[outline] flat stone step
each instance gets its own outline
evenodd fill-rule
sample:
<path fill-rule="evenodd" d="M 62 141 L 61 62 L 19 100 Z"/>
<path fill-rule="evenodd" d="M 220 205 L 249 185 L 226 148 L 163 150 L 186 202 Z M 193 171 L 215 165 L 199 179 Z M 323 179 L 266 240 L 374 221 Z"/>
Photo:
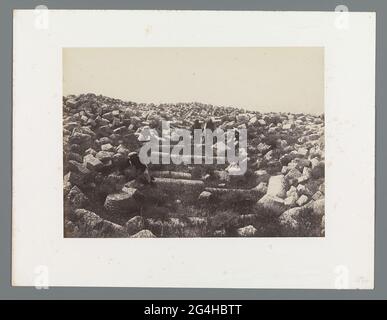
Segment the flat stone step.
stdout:
<path fill-rule="evenodd" d="M 152 171 L 151 174 L 156 178 L 163 178 L 182 179 L 192 180 L 192 175 L 189 173 L 174 171 Z"/>
<path fill-rule="evenodd" d="M 193 163 L 191 164 L 200 163 L 205 163 L 206 159 L 213 164 L 225 164 L 226 162 L 226 157 L 220 156 L 211 156 L 207 157 L 202 155 L 176 155 L 165 152 L 151 152 L 151 157 L 158 157 L 160 160 L 160 164 L 162 164 L 161 160 L 163 156 L 164 157 L 169 158 L 172 165 L 176 159 L 177 159 L 185 163 Z"/>
<path fill-rule="evenodd" d="M 169 178 L 155 178 L 154 182 L 158 185 L 163 186 L 175 186 L 190 187 L 203 188 L 204 190 L 204 182 L 200 180 L 177 179 Z"/>
<path fill-rule="evenodd" d="M 211 193 L 213 198 L 215 198 L 219 200 L 228 201 L 238 201 L 242 200 L 253 201 L 258 201 L 260 197 L 260 192 L 254 189 L 236 189 L 218 188 L 208 187 L 204 190 Z"/>
<path fill-rule="evenodd" d="M 163 192 L 167 194 L 171 201 L 173 199 L 178 199 L 184 203 L 189 203 L 193 204 L 196 203 L 200 193 L 203 191 L 205 186 L 203 181 L 199 180 L 176 179 L 168 178 L 155 178 L 154 182 L 157 188 L 158 188 Z"/>

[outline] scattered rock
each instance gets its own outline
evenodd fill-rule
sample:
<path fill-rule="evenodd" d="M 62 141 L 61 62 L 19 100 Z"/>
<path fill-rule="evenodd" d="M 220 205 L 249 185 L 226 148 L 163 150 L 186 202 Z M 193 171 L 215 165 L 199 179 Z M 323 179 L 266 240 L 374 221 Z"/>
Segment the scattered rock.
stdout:
<path fill-rule="evenodd" d="M 110 212 L 114 214 L 130 214 L 138 210 L 138 204 L 136 200 L 136 194 L 140 194 L 137 189 L 132 189 L 126 188 L 126 192 L 122 192 L 108 195 L 106 198 L 104 206 Z"/>
<path fill-rule="evenodd" d="M 258 184 L 262 182 L 268 183 L 270 176 L 267 172 L 266 170 L 258 170 L 254 172 L 254 173 L 256 177 L 256 183 Z"/>
<path fill-rule="evenodd" d="M 130 237 L 132 238 L 156 238 L 156 236 L 149 230 L 146 229 L 142 230 L 135 234 Z"/>
<path fill-rule="evenodd" d="M 237 234 L 242 237 L 253 237 L 257 233 L 257 229 L 253 226 L 252 225 L 248 225 L 248 226 L 240 228 L 237 230 Z"/>
<path fill-rule="evenodd" d="M 69 192 L 67 196 L 67 198 L 73 208 L 81 208 L 85 207 L 88 203 L 89 200 L 88 199 L 80 189 L 76 186 L 74 186 Z"/>
<path fill-rule="evenodd" d="M 142 217 L 140 216 L 135 216 L 126 222 L 125 225 L 126 230 L 129 235 L 132 235 L 138 232 L 144 228 L 144 221 Z"/>
<path fill-rule="evenodd" d="M 287 186 L 285 178 L 283 175 L 276 175 L 278 176 L 274 176 L 270 177 L 268 185 L 267 194 L 271 196 L 283 198 L 286 196 L 286 186 Z"/>
<path fill-rule="evenodd" d="M 103 167 L 103 163 L 98 159 L 93 156 L 92 154 L 89 154 L 85 156 L 83 160 L 87 168 L 90 170 L 96 171 L 101 169 Z"/>
<path fill-rule="evenodd" d="M 281 225 L 288 227 L 292 229 L 297 229 L 299 226 L 297 219 L 302 210 L 302 208 L 296 207 L 297 208 L 292 208 L 287 210 L 279 216 L 279 221 Z"/>
<path fill-rule="evenodd" d="M 199 196 L 199 200 L 206 201 L 207 201 L 211 198 L 212 194 L 212 193 L 207 191 L 203 191 Z"/>
<path fill-rule="evenodd" d="M 296 202 L 298 206 L 302 206 L 307 203 L 309 199 L 308 198 L 306 195 L 301 195 L 297 201 Z"/>
<path fill-rule="evenodd" d="M 263 208 L 266 209 L 269 214 L 279 215 L 285 211 L 288 207 L 285 205 L 284 200 L 278 197 L 272 196 L 268 194 L 267 194 L 261 198 L 258 202 L 258 204 L 262 205 Z"/>

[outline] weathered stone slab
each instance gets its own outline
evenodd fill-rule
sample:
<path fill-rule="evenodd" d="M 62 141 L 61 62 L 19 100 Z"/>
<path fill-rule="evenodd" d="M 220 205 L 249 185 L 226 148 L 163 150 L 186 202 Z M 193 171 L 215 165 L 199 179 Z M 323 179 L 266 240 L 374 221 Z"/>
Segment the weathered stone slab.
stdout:
<path fill-rule="evenodd" d="M 116 214 L 130 214 L 137 211 L 139 207 L 139 203 L 137 201 L 137 196 L 138 190 L 133 188 L 126 188 L 125 192 L 115 193 L 117 194 L 111 194 L 107 196 L 105 201 L 104 206 L 109 212 Z"/>
<path fill-rule="evenodd" d="M 211 193 L 213 197 L 214 198 L 223 201 L 256 201 L 259 197 L 259 192 L 256 188 L 250 189 L 238 189 L 216 188 L 205 188 L 205 191 L 207 191 Z"/>

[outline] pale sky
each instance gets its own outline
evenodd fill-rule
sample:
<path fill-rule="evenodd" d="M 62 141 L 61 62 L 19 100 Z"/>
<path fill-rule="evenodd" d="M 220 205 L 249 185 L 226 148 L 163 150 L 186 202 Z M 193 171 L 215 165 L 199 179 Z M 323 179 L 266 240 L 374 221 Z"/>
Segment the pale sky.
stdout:
<path fill-rule="evenodd" d="M 284 112 L 320 114 L 324 112 L 324 49 L 320 47 L 308 47 L 248 48 L 239 48 L 63 48 L 63 94 L 93 93 L 135 102 L 154 103 L 199 102 L 222 106 L 231 106 L 264 112 Z"/>

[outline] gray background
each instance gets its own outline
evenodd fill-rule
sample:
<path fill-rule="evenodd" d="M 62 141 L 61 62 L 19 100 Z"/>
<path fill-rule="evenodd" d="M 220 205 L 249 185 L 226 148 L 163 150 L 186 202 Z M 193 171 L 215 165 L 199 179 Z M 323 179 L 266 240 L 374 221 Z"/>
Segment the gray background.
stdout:
<path fill-rule="evenodd" d="M 386 56 L 387 52 L 385 31 L 387 27 L 386 17 L 387 11 L 387 2 L 383 0 L 353 0 L 349 1 L 319 0 L 268 0 L 264 1 L 242 0 L 235 1 L 201 0 L 124 0 L 96 1 L 74 0 L 58 1 L 0 0 L 0 75 L 1 79 L 0 90 L 0 253 L 0 299 L 167 299 L 387 299 L 387 245 L 387 217 L 386 213 L 387 201 L 385 194 L 387 187 L 387 170 L 382 165 L 387 159 L 387 139 L 382 139 L 387 133 L 383 125 L 387 117 L 387 92 L 385 88 L 387 72 Z M 10 284 L 11 274 L 11 159 L 12 105 L 12 9 L 32 9 L 39 5 L 45 5 L 50 9 L 165 9 L 198 10 L 272 10 L 295 11 L 334 11 L 337 5 L 345 4 L 350 11 L 376 11 L 377 38 L 376 71 L 376 235 L 375 258 L 375 290 L 360 291 L 356 290 L 337 291 L 333 290 L 267 290 L 245 289 L 181 289 L 137 288 L 51 288 L 47 290 L 38 290 L 34 288 L 12 288 Z"/>

